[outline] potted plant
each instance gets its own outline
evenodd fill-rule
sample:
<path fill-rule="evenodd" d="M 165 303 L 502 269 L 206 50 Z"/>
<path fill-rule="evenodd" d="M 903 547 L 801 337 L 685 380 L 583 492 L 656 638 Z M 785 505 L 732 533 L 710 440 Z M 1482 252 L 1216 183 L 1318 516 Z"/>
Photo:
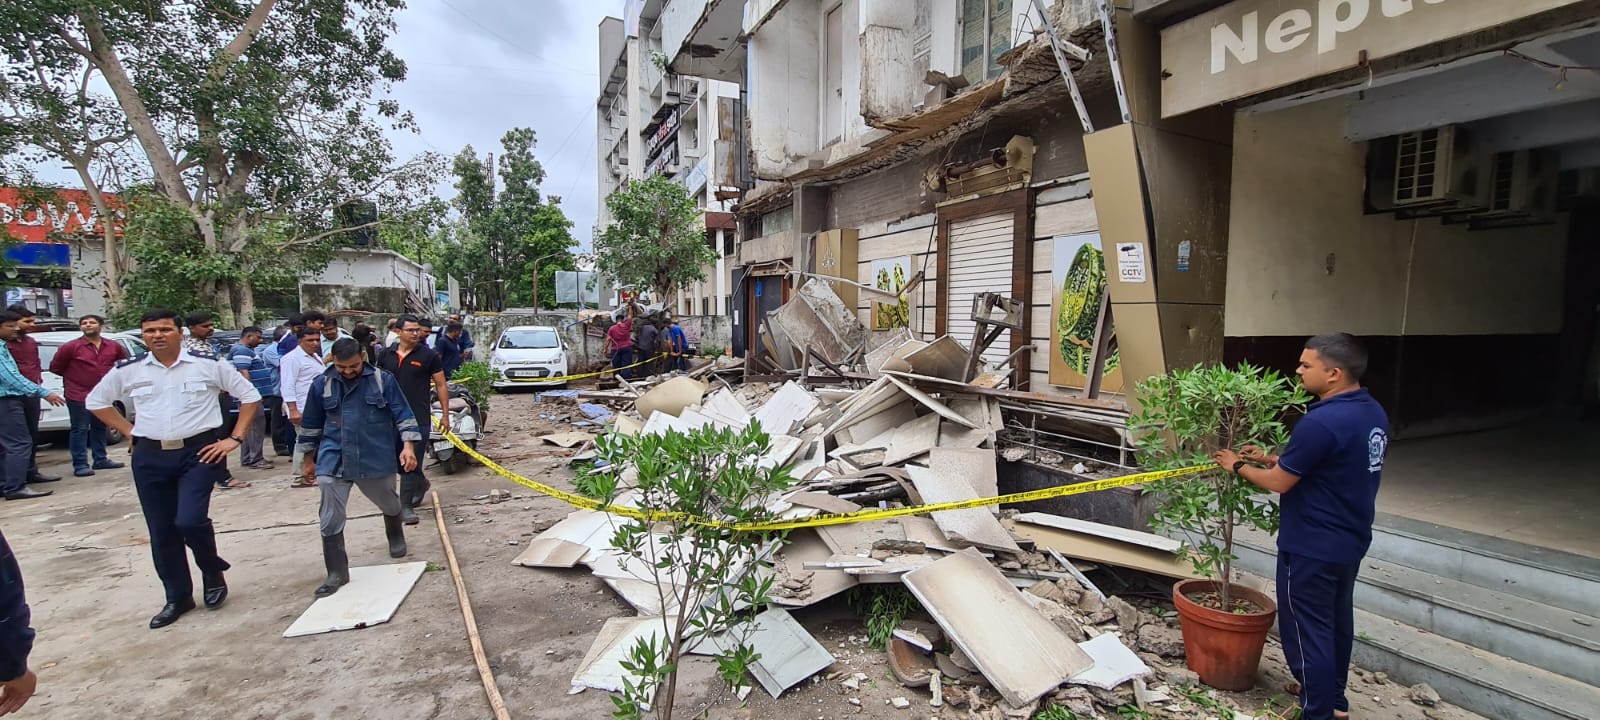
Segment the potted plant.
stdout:
<path fill-rule="evenodd" d="M 1142 410 L 1130 420 L 1141 462 L 1152 469 L 1207 468 L 1199 472 L 1153 483 L 1147 488 L 1162 497 L 1152 523 L 1161 531 L 1181 531 L 1190 540 L 1181 551 L 1204 579 L 1183 580 L 1174 585 L 1173 600 L 1180 618 L 1188 665 L 1206 685 L 1225 690 L 1245 690 L 1253 686 L 1267 633 L 1275 620 L 1276 605 L 1266 594 L 1233 583 L 1234 529 L 1243 524 L 1272 534 L 1278 530 L 1278 506 L 1263 497 L 1266 492 L 1214 464 L 1210 455 L 1220 449 L 1251 445 L 1278 450 L 1287 443 L 1287 430 L 1281 419 L 1288 410 L 1302 407 L 1310 399 L 1295 381 L 1276 372 L 1241 364 L 1238 368 L 1197 366 L 1146 379 L 1136 387 Z"/>

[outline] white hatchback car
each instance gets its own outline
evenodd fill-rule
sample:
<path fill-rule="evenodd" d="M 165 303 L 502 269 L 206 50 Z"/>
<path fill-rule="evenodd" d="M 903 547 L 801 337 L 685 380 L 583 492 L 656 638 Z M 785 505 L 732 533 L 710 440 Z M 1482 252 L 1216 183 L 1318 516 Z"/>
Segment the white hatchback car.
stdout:
<path fill-rule="evenodd" d="M 67 342 L 82 336 L 81 332 L 73 331 L 34 332 L 29 335 L 38 343 L 41 363 L 44 369 L 42 385 L 54 392 L 63 393 L 63 379 L 48 370 L 56 351 Z M 39 431 L 43 433 L 63 433 L 70 430 L 70 418 L 66 406 L 58 407 L 45 403 L 42 408 Z M 104 337 L 123 346 L 130 357 L 137 358 L 146 354 L 149 350 L 136 334 L 122 332 L 106 332 Z M 112 437 L 113 442 L 119 438 Z"/>
<path fill-rule="evenodd" d="M 545 326 L 514 326 L 505 329 L 493 348 L 490 364 L 495 373 L 494 387 L 498 389 L 522 386 L 552 386 L 565 384 L 564 380 L 548 378 L 561 378 L 567 375 L 568 359 L 561 335 L 556 328 Z"/>

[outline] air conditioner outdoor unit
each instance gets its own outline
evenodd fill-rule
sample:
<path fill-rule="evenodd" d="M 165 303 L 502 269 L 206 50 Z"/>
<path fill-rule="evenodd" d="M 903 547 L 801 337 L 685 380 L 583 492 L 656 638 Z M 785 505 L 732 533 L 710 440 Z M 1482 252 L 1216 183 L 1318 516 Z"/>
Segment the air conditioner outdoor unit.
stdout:
<path fill-rule="evenodd" d="M 1486 211 L 1472 215 L 1468 220 L 1475 228 L 1498 227 L 1545 223 L 1553 220 L 1557 207 L 1559 155 L 1547 149 L 1496 152 L 1491 163 L 1489 204 Z"/>
<path fill-rule="evenodd" d="M 1402 134 L 1395 138 L 1395 160 L 1391 201 L 1396 209 L 1438 206 L 1458 210 L 1483 206 L 1486 198 L 1484 178 L 1484 153 L 1466 128 L 1454 125 Z"/>
<path fill-rule="evenodd" d="M 1580 168 L 1560 172 L 1557 179 L 1557 210 L 1567 210 L 1600 205 L 1600 168 Z"/>

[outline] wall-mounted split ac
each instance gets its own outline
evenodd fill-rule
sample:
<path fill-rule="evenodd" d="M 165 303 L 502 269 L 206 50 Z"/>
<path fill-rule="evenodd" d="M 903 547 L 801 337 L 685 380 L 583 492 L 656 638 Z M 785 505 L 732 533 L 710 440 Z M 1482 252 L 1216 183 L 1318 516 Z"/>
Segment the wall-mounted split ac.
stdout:
<path fill-rule="evenodd" d="M 1420 210 L 1429 208 L 1444 209 L 1463 209 L 1482 206 L 1486 199 L 1483 171 L 1485 153 L 1468 130 L 1459 126 L 1446 126 L 1399 135 L 1395 139 L 1395 157 L 1391 198 L 1394 207 Z"/>
<path fill-rule="evenodd" d="M 1476 139 L 1469 128 L 1453 125 L 1390 136 L 1373 142 L 1369 148 L 1367 202 L 1369 212 L 1390 213 L 1401 219 L 1440 217 L 1447 223 L 1468 223 L 1473 229 L 1549 223 L 1556 213 L 1558 154 L 1547 149 L 1494 152 Z"/>
<path fill-rule="evenodd" d="M 1559 157 L 1557 153 L 1548 149 L 1495 152 L 1490 161 L 1489 184 L 1489 199 L 1487 209 L 1449 220 L 1464 220 L 1474 229 L 1553 223 L 1557 210 Z"/>

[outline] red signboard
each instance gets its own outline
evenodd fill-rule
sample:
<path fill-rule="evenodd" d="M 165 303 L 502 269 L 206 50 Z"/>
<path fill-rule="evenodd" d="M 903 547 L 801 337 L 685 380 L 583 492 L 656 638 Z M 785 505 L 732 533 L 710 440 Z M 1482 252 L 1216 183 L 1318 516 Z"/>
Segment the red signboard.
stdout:
<path fill-rule="evenodd" d="M 25 243 L 38 243 L 78 236 L 101 236 L 103 219 L 99 217 L 86 191 L 69 189 L 40 191 L 22 191 L 16 188 L 0 187 L 0 218 L 12 238 Z M 120 235 L 121 218 L 112 218 L 111 224 Z M 115 196 L 107 195 L 107 201 L 115 208 L 119 204 Z"/>

